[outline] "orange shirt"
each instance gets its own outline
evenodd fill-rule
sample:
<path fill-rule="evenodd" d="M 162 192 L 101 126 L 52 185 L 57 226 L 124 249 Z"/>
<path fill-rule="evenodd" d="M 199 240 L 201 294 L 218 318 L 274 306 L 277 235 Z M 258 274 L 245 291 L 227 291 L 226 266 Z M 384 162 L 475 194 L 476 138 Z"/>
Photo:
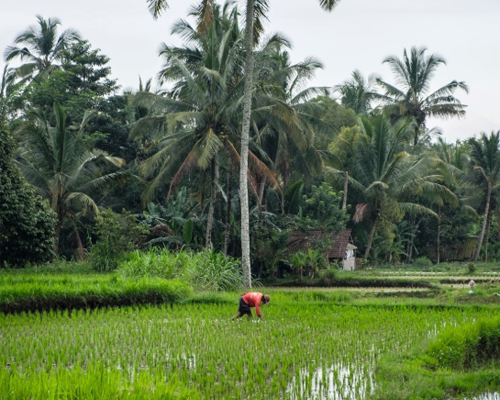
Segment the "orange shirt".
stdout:
<path fill-rule="evenodd" d="M 257 315 L 261 317 L 260 305 L 262 300 L 263 294 L 258 292 L 246 292 L 242 297 L 245 303 L 249 305 L 251 307 L 255 307 Z"/>

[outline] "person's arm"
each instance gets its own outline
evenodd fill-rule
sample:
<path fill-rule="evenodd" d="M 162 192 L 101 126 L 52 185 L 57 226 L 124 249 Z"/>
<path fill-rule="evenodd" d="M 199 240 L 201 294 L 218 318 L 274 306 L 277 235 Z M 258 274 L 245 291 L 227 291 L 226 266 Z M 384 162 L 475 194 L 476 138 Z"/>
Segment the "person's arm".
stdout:
<path fill-rule="evenodd" d="M 257 316 L 261 319 L 262 319 L 262 315 L 260 309 L 261 300 L 260 298 L 256 300 L 255 307 Z"/>

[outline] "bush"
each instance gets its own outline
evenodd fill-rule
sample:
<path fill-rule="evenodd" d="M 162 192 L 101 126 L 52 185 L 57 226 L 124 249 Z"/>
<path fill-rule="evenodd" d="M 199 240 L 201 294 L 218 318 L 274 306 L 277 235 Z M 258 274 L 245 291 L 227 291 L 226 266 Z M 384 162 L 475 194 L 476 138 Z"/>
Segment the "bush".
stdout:
<path fill-rule="evenodd" d="M 432 266 L 432 261 L 426 257 L 422 256 L 417 258 L 413 261 L 414 266 L 418 268 L 428 268 Z"/>
<path fill-rule="evenodd" d="M 476 271 L 476 267 L 474 263 L 472 263 L 472 262 L 468 264 L 468 269 L 469 273 L 474 273 Z"/>
<path fill-rule="evenodd" d="M 22 267 L 29 263 L 39 263 L 51 260 L 54 255 L 54 244 L 56 216 L 49 206 L 35 191 L 24 178 L 18 168 L 14 164 L 12 154 L 14 147 L 14 142 L 0 117 L 0 267 L 7 266 Z"/>
<path fill-rule="evenodd" d="M 140 237 L 147 229 L 137 224 L 134 216 L 129 212 L 124 210 L 121 215 L 109 210 L 107 210 L 100 213 L 96 218 L 97 222 L 95 230 L 98 240 L 95 244 L 91 246 L 90 257 L 90 261 L 94 269 L 98 271 L 110 271 L 116 269 L 119 261 L 129 252 L 133 250 Z"/>

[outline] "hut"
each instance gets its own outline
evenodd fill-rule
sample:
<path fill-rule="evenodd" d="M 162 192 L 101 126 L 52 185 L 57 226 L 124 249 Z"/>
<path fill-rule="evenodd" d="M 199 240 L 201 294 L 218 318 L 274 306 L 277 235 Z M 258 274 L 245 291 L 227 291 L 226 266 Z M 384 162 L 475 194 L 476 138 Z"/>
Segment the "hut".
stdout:
<path fill-rule="evenodd" d="M 350 229 L 346 229 L 337 234 L 333 233 L 327 233 L 320 231 L 309 231 L 305 232 L 297 231 L 293 231 L 287 245 L 288 252 L 292 253 L 299 252 L 307 252 L 307 248 L 314 247 L 315 243 L 325 239 L 330 240 L 331 242 L 326 255 L 329 261 L 338 260 L 336 261 L 342 260 L 342 265 L 344 270 L 354 270 L 356 266 L 356 250 L 357 248 L 353 243 Z"/>

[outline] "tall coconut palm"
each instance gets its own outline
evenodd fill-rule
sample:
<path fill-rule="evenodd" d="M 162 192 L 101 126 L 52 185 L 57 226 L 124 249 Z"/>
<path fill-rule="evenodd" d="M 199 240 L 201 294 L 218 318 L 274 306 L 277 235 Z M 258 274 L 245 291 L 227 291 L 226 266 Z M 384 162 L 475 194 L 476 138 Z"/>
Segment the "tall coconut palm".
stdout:
<path fill-rule="evenodd" d="M 261 155 L 269 164 L 274 171 L 279 174 L 284 189 L 286 190 L 291 177 L 293 182 L 299 179 L 310 182 L 314 173 L 319 173 L 322 165 L 320 153 L 313 146 L 315 131 L 320 129 L 327 130 L 331 128 L 321 120 L 320 116 L 324 109 L 323 104 L 308 101 L 314 96 L 327 94 L 327 89 L 320 87 L 308 87 L 307 83 L 322 66 L 320 62 L 310 57 L 301 62 L 292 65 L 289 53 L 284 47 L 290 47 L 289 43 L 277 40 L 275 45 L 267 45 L 255 52 L 256 60 L 256 71 L 255 76 L 259 90 L 254 90 L 252 117 L 252 139 L 250 145 L 252 150 L 258 146 L 266 153 Z"/>
<path fill-rule="evenodd" d="M 352 78 L 334 87 L 335 91 L 340 94 L 340 98 L 341 104 L 345 107 L 353 109 L 358 115 L 367 115 L 372 109 L 372 103 L 377 97 L 374 87 L 376 77 L 372 75 L 365 79 L 359 70 L 355 70 L 352 74 Z"/>
<path fill-rule="evenodd" d="M 154 190 L 163 183 L 170 182 L 170 190 L 181 180 L 184 175 L 196 168 L 202 171 L 208 170 L 211 182 L 211 192 L 206 234 L 206 246 L 210 246 L 215 203 L 218 187 L 219 166 L 223 160 L 219 157 L 232 158 L 234 164 L 239 164 L 239 155 L 236 149 L 236 144 L 239 140 L 241 108 L 241 100 L 243 92 L 243 38 L 238 22 L 237 9 L 229 11 L 228 7 L 222 8 L 216 5 L 214 9 L 214 20 L 205 32 L 199 33 L 185 21 L 180 21 L 175 24 L 173 31 L 187 40 L 187 47 L 172 47 L 163 45 L 161 55 L 165 60 L 165 65 L 159 75 L 160 82 L 169 81 L 174 82 L 173 88 L 164 96 L 145 93 L 136 96 L 135 103 L 147 106 L 154 114 L 139 121 L 132 131 L 132 135 L 145 134 L 155 131 L 159 133 L 161 149 L 143 164 L 142 170 L 145 175 L 155 175 L 144 197 L 150 198 Z M 277 183 L 268 169 L 251 153 L 253 167 L 265 172 L 267 178 Z M 156 124 L 157 128 L 151 129 Z"/>
<path fill-rule="evenodd" d="M 464 117 L 466 105 L 462 104 L 454 95 L 457 88 L 468 93 L 468 86 L 462 81 L 453 81 L 429 94 L 431 81 L 437 68 L 441 65 L 446 63 L 444 59 L 438 55 L 434 54 L 426 57 L 426 48 L 411 47 L 410 55 L 405 48 L 402 60 L 395 56 L 388 57 L 382 62 L 389 64 L 394 76 L 397 86 L 392 85 L 380 79 L 376 81 L 385 93 L 377 96 L 385 105 L 385 111 L 393 117 L 410 116 L 414 117 L 416 121 L 413 144 L 418 144 L 420 134 L 428 117 L 448 118 L 453 117 Z"/>
<path fill-rule="evenodd" d="M 22 61 L 28 61 L 16 69 L 17 73 L 21 77 L 35 77 L 33 78 L 46 77 L 53 70 L 59 67 L 58 63 L 64 51 L 73 43 L 79 39 L 78 33 L 70 28 L 64 31 L 58 36 L 57 29 L 61 23 L 57 18 L 53 19 L 45 19 L 41 16 L 37 14 L 38 25 L 31 26 L 15 38 L 14 43 L 21 46 L 8 46 L 3 54 L 6 61 L 10 61 L 18 58 Z"/>
<path fill-rule="evenodd" d="M 55 246 L 55 252 L 58 253 L 60 235 L 64 218 L 68 217 L 69 209 L 80 211 L 90 209 L 98 214 L 98 207 L 92 196 L 102 189 L 115 178 L 118 174 L 105 172 L 109 166 L 121 167 L 124 163 L 122 159 L 109 156 L 104 151 L 89 149 L 84 137 L 84 128 L 93 114 L 87 112 L 78 130 L 70 129 L 66 124 L 66 116 L 62 107 L 55 103 L 53 111 L 56 123 L 54 127 L 50 126 L 43 112 L 39 110 L 33 110 L 29 115 L 29 122 L 19 131 L 22 139 L 19 165 L 25 177 L 38 191 L 45 198 L 49 199 L 52 209 L 57 215 Z M 83 249 L 78 233 L 75 226 L 75 231 L 80 257 Z"/>
<path fill-rule="evenodd" d="M 0 85 L 0 118 L 5 118 L 9 113 L 13 111 L 14 105 L 15 100 L 20 91 L 21 84 L 16 82 L 16 74 L 14 70 L 7 64 L 4 68 L 1 78 Z"/>
<path fill-rule="evenodd" d="M 435 212 L 420 204 L 415 203 L 414 199 L 418 195 L 432 199 L 442 197 L 453 203 L 455 195 L 447 188 L 439 183 L 442 179 L 442 175 L 436 172 L 441 164 L 438 158 L 430 155 L 412 156 L 403 150 L 409 136 L 414 129 L 414 125 L 407 120 L 402 120 L 393 126 L 384 115 L 377 117 L 373 122 L 363 119 L 362 124 L 363 134 L 356 140 L 356 168 L 354 176 L 349 179 L 351 186 L 365 200 L 356 206 L 354 221 L 361 222 L 366 216 L 371 216 L 371 226 L 367 245 L 365 251 L 365 259 L 369 256 L 377 225 L 383 215 L 395 211 L 412 214 L 425 213 L 436 217 Z"/>
<path fill-rule="evenodd" d="M 492 132 L 488 137 L 484 132 L 479 139 L 472 138 L 468 141 L 471 147 L 470 162 L 468 173 L 468 180 L 472 185 L 480 190 L 484 194 L 485 208 L 481 231 L 474 255 L 474 261 L 477 261 L 482 247 L 489 218 L 492 195 L 500 186 L 500 131 L 496 132 Z"/>
<path fill-rule="evenodd" d="M 241 235 L 243 282 L 246 288 L 251 288 L 251 283 L 250 234 L 249 227 L 248 179 L 247 173 L 248 165 L 249 137 L 251 118 L 254 63 L 254 58 L 253 54 L 254 44 L 258 42 L 259 36 L 263 28 L 263 21 L 268 10 L 268 0 L 246 0 L 246 8 L 245 19 L 246 23 L 245 34 L 245 42 L 246 56 L 244 74 L 245 72 L 245 81 L 243 101 L 242 129 L 241 133 L 240 192 L 241 214 Z M 199 12 L 199 27 L 205 27 L 210 20 L 211 10 L 214 0 L 202 0 L 197 8 Z M 166 0 L 148 0 L 150 10 L 154 16 L 158 16 L 158 14 L 169 6 Z M 331 11 L 341 0 L 319 0 L 320 5 L 323 9 Z"/>

